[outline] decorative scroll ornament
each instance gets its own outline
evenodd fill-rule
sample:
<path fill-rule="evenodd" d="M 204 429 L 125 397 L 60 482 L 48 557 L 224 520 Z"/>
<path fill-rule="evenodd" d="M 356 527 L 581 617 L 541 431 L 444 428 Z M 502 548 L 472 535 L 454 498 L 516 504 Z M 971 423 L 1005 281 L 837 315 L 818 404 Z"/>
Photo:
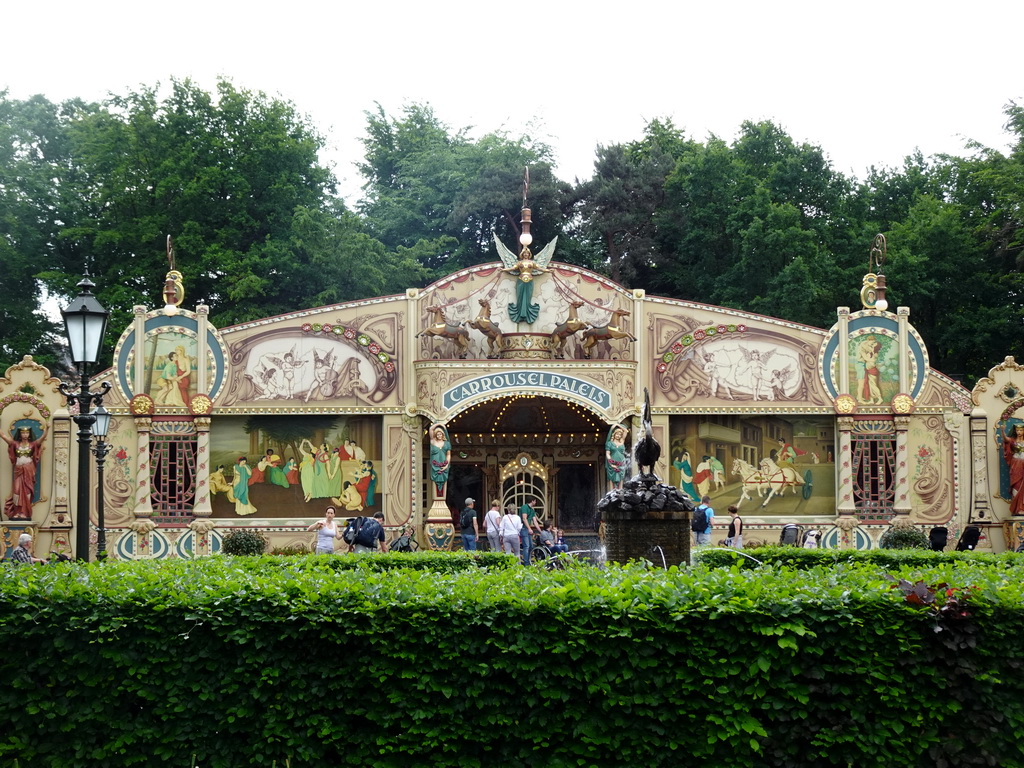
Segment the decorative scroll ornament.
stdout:
<path fill-rule="evenodd" d="M 152 397 L 144 393 L 140 393 L 131 399 L 129 406 L 131 413 L 136 416 L 145 416 L 152 415 L 155 410 L 155 403 Z"/>
<path fill-rule="evenodd" d="M 908 415 L 912 413 L 915 409 L 915 404 L 913 398 L 909 395 L 905 393 L 899 393 L 892 398 L 891 405 L 892 411 L 897 414 Z"/>
<path fill-rule="evenodd" d="M 855 397 L 849 394 L 841 394 L 834 400 L 834 408 L 837 414 L 846 415 L 854 413 L 857 409 L 857 401 Z"/>
<path fill-rule="evenodd" d="M 199 394 L 192 397 L 190 401 L 190 406 L 191 412 L 195 415 L 206 415 L 212 412 L 212 401 L 206 394 Z"/>

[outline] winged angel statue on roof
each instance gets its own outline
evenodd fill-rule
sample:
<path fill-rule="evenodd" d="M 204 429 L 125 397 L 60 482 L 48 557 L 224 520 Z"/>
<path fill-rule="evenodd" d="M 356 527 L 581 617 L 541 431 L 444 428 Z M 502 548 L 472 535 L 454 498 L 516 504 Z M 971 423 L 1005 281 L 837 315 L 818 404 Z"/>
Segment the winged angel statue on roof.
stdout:
<path fill-rule="evenodd" d="M 524 322 L 529 324 L 535 322 L 539 314 L 540 305 L 532 303 L 533 279 L 549 271 L 547 267 L 553 257 L 557 241 L 557 236 L 534 258 L 530 248 L 532 237 L 530 233 L 531 212 L 526 204 L 529 178 L 527 169 L 524 179 L 524 202 L 522 212 L 522 233 L 519 239 L 522 248 L 518 257 L 500 241 L 495 232 L 494 239 L 498 253 L 504 265 L 502 271 L 518 277 L 516 292 L 516 302 L 507 304 L 510 319 L 517 323 Z"/>

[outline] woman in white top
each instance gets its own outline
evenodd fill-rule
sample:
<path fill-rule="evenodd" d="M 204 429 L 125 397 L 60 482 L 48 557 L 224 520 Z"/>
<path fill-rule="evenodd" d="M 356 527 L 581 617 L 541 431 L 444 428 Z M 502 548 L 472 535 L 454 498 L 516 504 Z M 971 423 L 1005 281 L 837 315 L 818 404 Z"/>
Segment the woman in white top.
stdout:
<path fill-rule="evenodd" d="M 516 512 L 514 505 L 509 505 L 508 513 L 503 516 L 499 528 L 499 536 L 501 544 L 505 553 L 511 553 L 515 555 L 518 561 L 520 554 L 520 530 L 523 524 L 520 516 Z"/>
<path fill-rule="evenodd" d="M 342 533 L 335 522 L 336 510 L 334 506 L 328 506 L 325 511 L 325 518 L 310 525 L 307 529 L 309 531 L 317 531 L 316 554 L 333 554 L 335 550 L 334 547 L 334 540 L 342 538 Z"/>
<path fill-rule="evenodd" d="M 501 550 L 500 537 L 500 528 L 502 516 L 500 510 L 500 503 L 498 499 L 494 499 L 489 510 L 485 516 L 485 529 L 489 544 L 490 551 L 497 552 Z"/>

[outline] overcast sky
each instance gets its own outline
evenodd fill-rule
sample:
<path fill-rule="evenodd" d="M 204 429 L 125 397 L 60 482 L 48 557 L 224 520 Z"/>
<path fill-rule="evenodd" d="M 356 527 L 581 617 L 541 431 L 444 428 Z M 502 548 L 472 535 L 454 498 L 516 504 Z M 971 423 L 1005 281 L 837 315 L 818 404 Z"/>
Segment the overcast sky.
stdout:
<path fill-rule="evenodd" d="M 732 141 L 744 119 L 776 121 L 796 140 L 820 145 L 839 171 L 862 178 L 870 165 L 898 167 L 909 152 L 964 154 L 967 139 L 1005 150 L 1003 106 L 1011 100 L 1024 101 L 1024 58 L 1019 41 L 1024 2 L 868 1 L 862 2 L 632 1 L 494 3 L 483 1 L 316 3 L 300 0 L 270 4 L 185 0 L 161 3 L 53 1 L 41 4 L 5 3 L 0 51 L 0 86 L 19 100 L 40 92 L 52 100 L 76 97 L 90 99 L 188 76 L 208 90 L 224 75 L 240 87 L 290 99 L 329 139 L 325 161 L 333 165 L 350 202 L 362 183 L 351 163 L 360 159 L 366 112 L 378 102 L 392 115 L 408 102 L 431 103 L 438 117 L 454 129 L 473 125 L 472 136 L 503 128 L 515 135 L 528 131 L 556 147 L 558 176 L 568 181 L 591 176 L 595 146 L 638 139 L 647 120 L 669 116 L 692 137 L 703 141 L 711 133 Z"/>

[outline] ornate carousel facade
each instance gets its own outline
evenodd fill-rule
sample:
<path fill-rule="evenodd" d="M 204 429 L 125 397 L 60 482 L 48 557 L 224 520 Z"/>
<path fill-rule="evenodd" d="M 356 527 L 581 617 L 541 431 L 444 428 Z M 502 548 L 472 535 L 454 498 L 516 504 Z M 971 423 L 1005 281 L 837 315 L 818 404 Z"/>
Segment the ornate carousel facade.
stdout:
<path fill-rule="evenodd" d="M 533 498 L 539 513 L 587 548 L 599 537 L 598 500 L 625 477 L 645 387 L 650 393 L 654 434 L 663 449 L 656 473 L 694 499 L 708 494 L 718 515 L 713 541 L 724 537 L 725 507 L 736 504 L 746 523 L 746 541 L 777 541 L 781 527 L 791 522 L 820 529 L 823 546 L 871 548 L 893 523 L 949 528 L 951 545 L 969 523 L 982 529 L 980 548 L 998 551 L 1019 545 L 1024 514 L 1013 499 L 1024 472 L 1013 473 L 1017 413 L 1024 405 L 1024 369 L 1008 357 L 970 392 L 929 366 L 927 348 L 911 323 L 911 308 L 889 309 L 885 300 L 883 241 L 875 241 L 856 310 L 839 306 L 833 327 L 822 329 L 720 307 L 648 295 L 586 270 L 556 262 L 554 241 L 533 256 L 524 207 L 523 236 L 517 253 L 495 241 L 501 261 L 472 267 L 405 294 L 313 308 L 221 329 L 210 324 L 206 307 L 185 308 L 179 285 L 158 308 L 139 307 L 117 342 L 112 367 L 92 380 L 97 387 L 111 384 L 103 404 L 113 414 L 103 487 L 107 550 L 115 558 L 197 557 L 217 553 L 225 534 L 238 526 L 259 528 L 275 547 L 313 548 L 308 526 L 334 504 L 343 517 L 383 512 L 390 537 L 412 528 L 423 546 L 445 549 L 458 544 L 452 517 L 471 496 L 484 511 L 492 499 L 516 507 Z M 12 460 L 0 463 L 0 493 L 5 499 L 2 545 L 6 552 L 26 529 L 36 535 L 38 550 L 73 552 L 74 418 L 50 373 L 26 357 L 0 377 L 0 426 Z"/>

